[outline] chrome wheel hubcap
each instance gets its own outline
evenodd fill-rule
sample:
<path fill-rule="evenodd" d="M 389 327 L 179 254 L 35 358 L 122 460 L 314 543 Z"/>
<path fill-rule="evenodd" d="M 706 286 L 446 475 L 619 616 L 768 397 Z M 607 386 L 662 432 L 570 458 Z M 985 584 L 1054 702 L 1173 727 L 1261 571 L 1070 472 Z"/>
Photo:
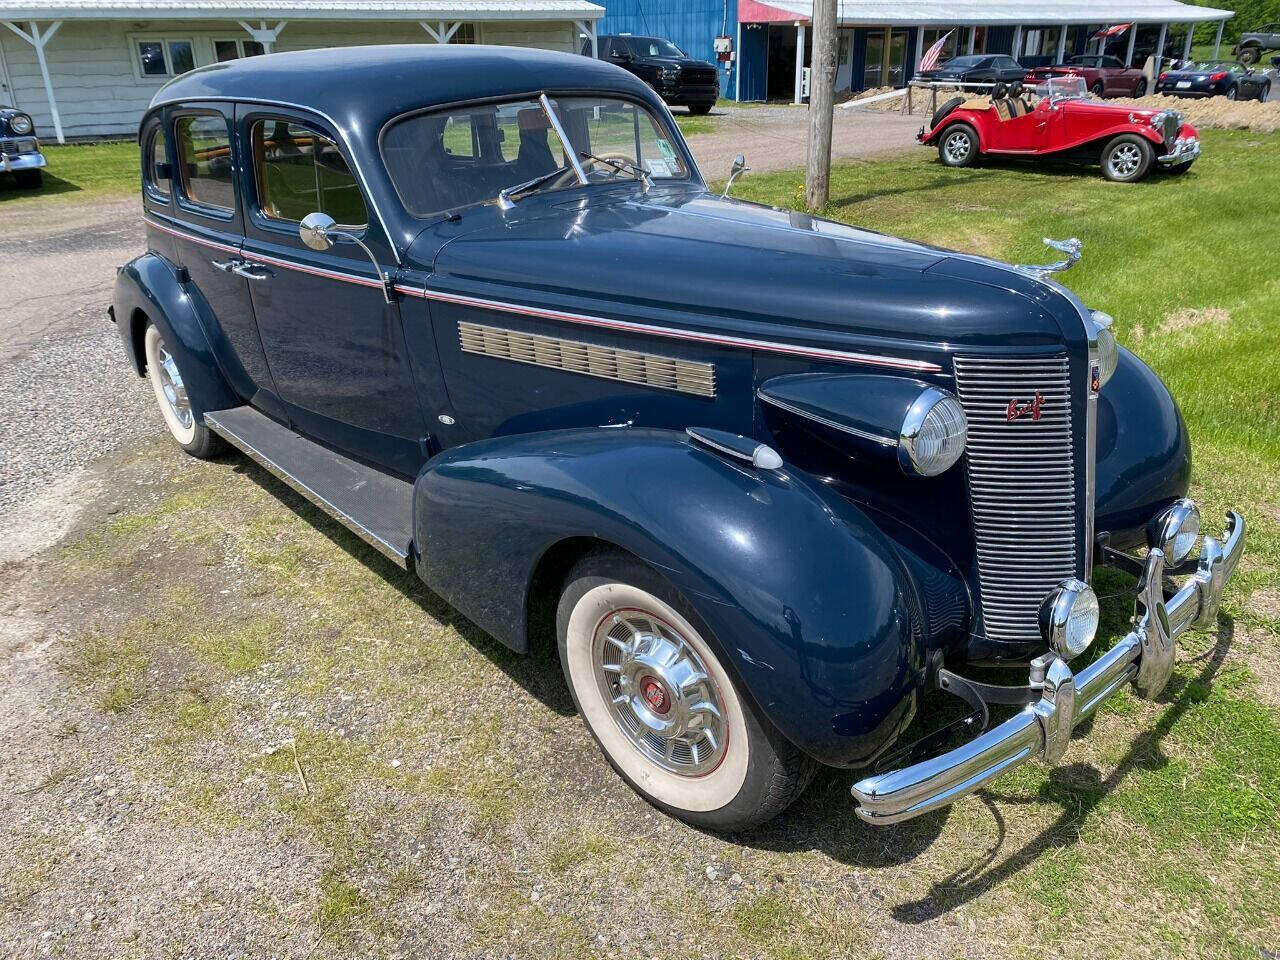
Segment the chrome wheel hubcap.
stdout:
<path fill-rule="evenodd" d="M 970 148 L 969 136 L 959 131 L 948 136 L 944 146 L 944 150 L 949 161 L 955 163 L 963 161 L 968 155 Z"/>
<path fill-rule="evenodd" d="M 1128 177 L 1134 175 L 1141 165 L 1141 152 L 1135 144 L 1123 144 L 1112 152 L 1109 162 L 1110 168 L 1113 174 L 1119 177 Z"/>
<path fill-rule="evenodd" d="M 157 345 L 157 373 L 162 392 L 174 416 L 184 429 L 193 425 L 193 417 L 190 404 L 181 375 L 173 358 L 163 345 Z"/>
<path fill-rule="evenodd" d="M 716 687 L 698 654 L 674 628 L 658 618 L 638 609 L 613 611 L 600 622 L 593 639 L 593 653 L 598 683 L 615 721 L 626 737 L 646 758 L 665 770 L 684 776 L 698 776 L 713 770 L 723 758 L 728 742 L 728 729 Z"/>

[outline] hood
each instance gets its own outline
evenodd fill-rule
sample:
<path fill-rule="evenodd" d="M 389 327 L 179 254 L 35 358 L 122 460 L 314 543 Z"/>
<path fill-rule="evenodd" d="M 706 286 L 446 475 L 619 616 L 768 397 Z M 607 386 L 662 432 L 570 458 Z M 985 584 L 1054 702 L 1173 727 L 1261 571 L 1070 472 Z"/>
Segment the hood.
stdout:
<path fill-rule="evenodd" d="M 1039 347 L 1076 336 L 1081 325 L 1074 307 L 1053 287 L 999 264 L 793 212 L 722 198 L 697 190 L 656 187 L 652 190 L 598 191 L 584 199 L 543 203 L 536 211 L 527 199 L 506 215 L 448 241 L 436 254 L 432 282 L 464 292 L 595 314 L 762 338 L 790 338 L 832 348 L 927 349 L 956 344 Z"/>

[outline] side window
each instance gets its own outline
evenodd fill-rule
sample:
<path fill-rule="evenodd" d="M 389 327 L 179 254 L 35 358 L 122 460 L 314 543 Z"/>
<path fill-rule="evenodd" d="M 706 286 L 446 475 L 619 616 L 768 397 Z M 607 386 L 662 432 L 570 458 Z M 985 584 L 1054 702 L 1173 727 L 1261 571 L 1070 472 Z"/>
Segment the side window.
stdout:
<path fill-rule="evenodd" d="M 145 181 L 147 192 L 156 199 L 168 202 L 171 195 L 170 169 L 168 161 L 166 138 L 163 123 L 157 123 L 151 130 L 146 141 L 143 164 Z"/>
<path fill-rule="evenodd" d="M 367 226 L 368 217 L 359 186 L 336 144 L 302 124 L 280 119 L 254 122 L 251 139 L 260 210 L 267 219 L 294 223 L 317 211 L 327 213 L 345 229 L 359 231 Z"/>
<path fill-rule="evenodd" d="M 190 201 L 200 205 L 230 212 L 235 208 L 231 146 L 227 122 L 221 115 L 199 114 L 180 116 L 175 123 L 180 181 L 183 195 Z"/>

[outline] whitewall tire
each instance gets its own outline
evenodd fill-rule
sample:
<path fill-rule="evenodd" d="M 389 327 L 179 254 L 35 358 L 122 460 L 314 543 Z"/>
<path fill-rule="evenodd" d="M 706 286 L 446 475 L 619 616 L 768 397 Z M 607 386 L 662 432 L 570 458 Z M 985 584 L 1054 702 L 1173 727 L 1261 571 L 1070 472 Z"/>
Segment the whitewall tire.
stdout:
<path fill-rule="evenodd" d="M 707 638 L 709 632 L 675 590 L 648 567 L 626 554 L 603 551 L 586 556 L 570 573 L 558 609 L 557 624 L 562 665 L 578 711 L 613 768 L 650 803 L 690 823 L 718 830 L 742 830 L 773 817 L 797 798 L 811 779 L 816 765 L 782 737 L 741 695 Z"/>
<path fill-rule="evenodd" d="M 172 437 L 187 453 L 200 458 L 208 458 L 222 451 L 224 447 L 222 440 L 205 426 L 192 404 L 183 375 L 175 358 L 169 350 L 159 328 L 153 324 L 148 324 L 143 337 L 146 372 L 165 423 Z"/>

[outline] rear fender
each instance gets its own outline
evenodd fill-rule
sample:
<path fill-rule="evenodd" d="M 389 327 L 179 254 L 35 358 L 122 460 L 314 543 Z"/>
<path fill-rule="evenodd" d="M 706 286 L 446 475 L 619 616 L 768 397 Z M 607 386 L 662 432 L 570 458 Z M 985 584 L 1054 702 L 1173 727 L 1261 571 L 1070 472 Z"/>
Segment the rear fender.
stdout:
<path fill-rule="evenodd" d="M 980 151 L 986 151 L 988 138 L 985 128 L 985 119 L 972 111 L 957 108 L 945 118 L 943 122 L 927 134 L 922 141 L 925 145 L 935 144 L 941 133 L 956 123 L 964 123 L 974 129 L 978 137 Z"/>
<path fill-rule="evenodd" d="M 419 573 L 429 585 L 480 626 L 516 650 L 527 649 L 528 591 L 542 556 L 572 537 L 604 541 L 645 560 L 677 587 L 709 628 L 720 659 L 759 708 L 792 742 L 826 764 L 862 763 L 889 744 L 910 718 L 925 669 L 915 585 L 890 543 L 860 510 L 809 476 L 791 469 L 758 470 L 711 452 L 674 431 L 595 428 L 491 439 L 445 451 L 427 464 L 414 486 L 414 525 Z"/>
<path fill-rule="evenodd" d="M 143 347 L 143 338 L 148 320 L 160 329 L 166 345 L 179 364 L 193 409 L 198 416 L 209 410 L 225 409 L 242 403 L 228 384 L 219 369 L 198 313 L 197 301 L 189 296 L 180 278 L 180 269 L 156 253 L 146 253 L 119 268 L 113 296 L 114 317 L 130 364 L 139 376 L 144 376 L 146 363 Z"/>

